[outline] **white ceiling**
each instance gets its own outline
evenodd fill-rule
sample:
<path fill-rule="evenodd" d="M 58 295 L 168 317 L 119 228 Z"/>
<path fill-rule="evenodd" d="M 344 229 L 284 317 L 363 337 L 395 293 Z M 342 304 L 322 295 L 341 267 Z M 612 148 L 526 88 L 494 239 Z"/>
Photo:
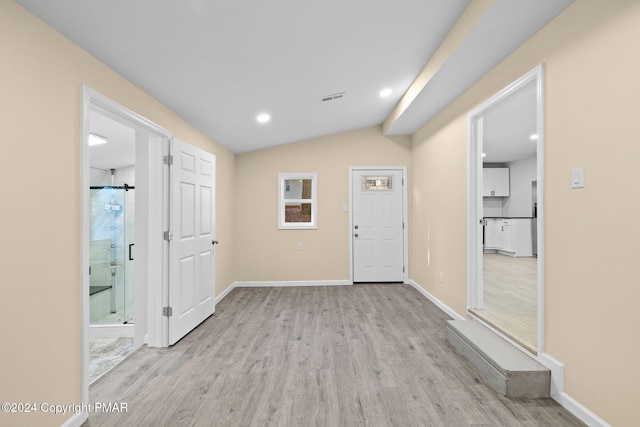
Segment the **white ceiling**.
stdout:
<path fill-rule="evenodd" d="M 536 154 L 536 141 L 531 139 L 531 135 L 536 134 L 536 110 L 537 106 L 536 97 L 536 83 L 532 82 L 483 114 L 483 151 L 486 155 L 483 159 L 483 163 L 506 163 L 524 159 Z"/>
<path fill-rule="evenodd" d="M 90 123 L 90 133 L 94 133 L 107 139 L 107 143 L 90 147 L 90 166 L 94 168 L 106 170 L 123 168 L 135 165 L 135 129 L 126 125 L 120 123 L 96 112 L 91 112 Z"/>
<path fill-rule="evenodd" d="M 122 2 L 107 0 L 15 0 L 20 4 L 235 153 L 240 153 L 370 126 L 382 124 L 469 4 L 469 0 L 327 0 L 320 2 L 305 2 L 298 0 L 184 0 L 141 0 Z M 475 0 L 489 2 L 490 9 L 448 58 L 414 102 L 388 129 L 388 134 L 411 134 L 572 2 L 571 0 Z M 346 91 L 345 98 L 323 103 L 320 97 Z M 268 124 L 258 124 L 254 118 L 264 111 L 273 117 Z M 377 95 L 385 87 L 393 88 L 392 96 L 382 99 Z"/>

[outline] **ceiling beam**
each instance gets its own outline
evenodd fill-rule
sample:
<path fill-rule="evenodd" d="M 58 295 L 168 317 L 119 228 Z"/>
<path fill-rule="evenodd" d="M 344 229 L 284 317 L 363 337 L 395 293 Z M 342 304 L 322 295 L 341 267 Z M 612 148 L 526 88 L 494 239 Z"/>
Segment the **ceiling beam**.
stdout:
<path fill-rule="evenodd" d="M 396 106 L 385 120 L 383 124 L 383 133 L 386 135 L 394 124 L 410 106 L 416 98 L 424 89 L 440 69 L 445 62 L 480 21 L 493 5 L 496 0 L 472 0 L 450 31 L 413 82 L 409 87 Z"/>

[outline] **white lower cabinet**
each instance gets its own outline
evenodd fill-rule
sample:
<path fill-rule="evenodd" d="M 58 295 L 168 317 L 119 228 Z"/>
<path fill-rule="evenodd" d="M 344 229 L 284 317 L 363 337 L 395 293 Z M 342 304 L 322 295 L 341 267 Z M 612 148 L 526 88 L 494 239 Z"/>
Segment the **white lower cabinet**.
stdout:
<path fill-rule="evenodd" d="M 502 238 L 502 250 L 508 252 L 513 252 L 513 242 L 512 223 L 512 219 L 503 219 L 501 224 Z"/>
<path fill-rule="evenodd" d="M 485 249 L 501 249 L 503 245 L 502 238 L 501 223 L 501 219 L 490 218 L 486 219 L 485 232 Z"/>
<path fill-rule="evenodd" d="M 530 218 L 515 218 L 510 221 L 512 221 L 512 243 L 511 252 L 515 252 L 515 256 L 522 257 L 529 257 L 533 256 L 532 221 Z"/>
<path fill-rule="evenodd" d="M 533 256 L 531 219 L 527 218 L 515 218 L 511 219 L 499 218 L 487 218 L 485 228 L 485 249 L 490 250 L 495 250 L 509 255 L 521 257 Z"/>

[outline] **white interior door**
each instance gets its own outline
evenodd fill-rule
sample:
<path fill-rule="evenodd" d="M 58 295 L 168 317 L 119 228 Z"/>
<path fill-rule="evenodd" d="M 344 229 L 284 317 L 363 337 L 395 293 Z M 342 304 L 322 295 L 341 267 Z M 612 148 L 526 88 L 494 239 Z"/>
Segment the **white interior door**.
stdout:
<path fill-rule="evenodd" d="M 353 282 L 402 282 L 404 278 L 404 230 L 403 171 L 399 169 L 377 169 L 365 170 L 353 169 L 352 174 L 352 214 Z"/>
<path fill-rule="evenodd" d="M 215 311 L 214 248 L 215 156 L 174 138 L 171 147 L 173 162 L 170 169 L 170 223 L 169 306 L 172 310 L 169 314 L 169 344 L 172 345 L 211 315 Z"/>

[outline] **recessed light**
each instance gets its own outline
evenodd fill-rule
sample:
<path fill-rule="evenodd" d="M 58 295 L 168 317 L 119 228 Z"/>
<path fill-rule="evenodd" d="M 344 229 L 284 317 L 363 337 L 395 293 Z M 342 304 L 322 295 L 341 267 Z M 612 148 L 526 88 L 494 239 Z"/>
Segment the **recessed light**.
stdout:
<path fill-rule="evenodd" d="M 270 121 L 270 115 L 265 113 L 260 113 L 256 118 L 259 123 L 266 123 Z"/>
<path fill-rule="evenodd" d="M 538 139 L 538 135 L 536 134 L 532 134 L 531 136 L 530 134 L 530 139 L 535 141 L 536 140 Z"/>
<path fill-rule="evenodd" d="M 88 145 L 90 146 L 94 146 L 104 144 L 107 142 L 107 138 L 104 137 L 93 133 L 90 133 L 88 139 Z"/>
<path fill-rule="evenodd" d="M 381 96 L 379 97 L 385 98 L 391 95 L 392 93 L 392 89 L 388 88 L 384 88 L 386 89 L 381 90 L 379 95 Z"/>

